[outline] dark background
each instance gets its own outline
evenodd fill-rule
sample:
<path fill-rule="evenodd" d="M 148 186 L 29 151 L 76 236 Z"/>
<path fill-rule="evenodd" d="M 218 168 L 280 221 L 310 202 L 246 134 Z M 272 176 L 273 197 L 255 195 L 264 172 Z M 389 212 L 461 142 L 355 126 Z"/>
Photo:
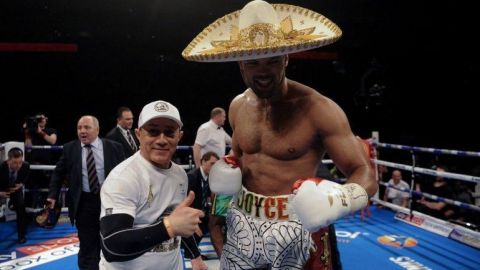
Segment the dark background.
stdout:
<path fill-rule="evenodd" d="M 180 109 L 186 135 L 180 144 L 193 145 L 196 130 L 200 124 L 208 120 L 210 110 L 216 106 L 227 108 L 232 98 L 245 89 L 236 63 L 196 63 L 183 60 L 180 53 L 200 31 L 217 18 L 242 7 L 248 1 L 230 0 L 193 0 L 173 1 L 151 0 L 27 1 L 0 1 L 0 43 L 73 43 L 78 45 L 77 53 L 59 52 L 28 52 L 0 51 L 0 74 L 2 129 L 0 133 L 0 141 L 21 140 L 20 128 L 25 116 L 45 112 L 49 118 L 49 127 L 57 128 L 60 144 L 76 138 L 76 122 L 82 114 L 91 114 L 99 117 L 102 136 L 115 125 L 115 111 L 118 106 L 129 106 L 133 111 L 136 118 L 144 104 L 159 99 L 170 101 Z M 345 111 L 351 122 L 353 131 L 363 137 L 369 137 L 372 130 L 380 131 L 380 141 L 419 146 L 480 151 L 477 102 L 475 93 L 478 89 L 479 72 L 477 59 L 478 10 L 473 8 L 473 1 L 324 0 L 306 1 L 280 1 L 313 9 L 335 22 L 343 31 L 343 37 L 336 43 L 315 51 L 336 53 L 337 60 L 291 59 L 287 74 L 289 78 L 303 82 L 335 100 Z M 376 82 L 381 91 L 371 87 Z"/>

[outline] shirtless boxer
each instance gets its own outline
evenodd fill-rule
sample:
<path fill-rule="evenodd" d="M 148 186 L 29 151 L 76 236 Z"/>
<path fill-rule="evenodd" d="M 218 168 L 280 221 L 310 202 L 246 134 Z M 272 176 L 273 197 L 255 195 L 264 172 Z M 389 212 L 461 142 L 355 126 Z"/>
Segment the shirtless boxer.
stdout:
<path fill-rule="evenodd" d="M 345 114 L 335 102 L 307 86 L 287 78 L 285 74 L 289 59 L 286 53 L 310 49 L 332 43 L 340 37 L 341 31 L 327 18 L 309 21 L 316 13 L 302 8 L 285 5 L 271 5 L 263 1 L 256 0 L 249 3 L 239 12 L 237 25 L 233 26 L 229 40 L 214 42 L 217 37 L 205 37 L 205 44 L 197 37 L 184 52 L 186 60 L 203 61 L 239 61 L 239 68 L 247 89 L 232 100 L 229 110 L 229 121 L 233 130 L 232 149 L 235 155 L 219 160 L 210 172 L 210 187 L 213 193 L 236 196 L 227 217 L 227 241 L 224 246 L 221 261 L 221 269 L 330 269 L 335 269 L 337 264 L 332 262 L 331 239 L 328 234 L 328 224 L 367 205 L 368 197 L 374 195 L 378 188 L 367 156 L 362 145 L 352 132 Z M 330 181 L 314 178 L 317 166 L 326 153 L 347 178 L 347 183 L 343 186 Z M 235 16 L 230 14 L 219 20 L 227 21 Z M 205 45 L 208 40 L 215 48 L 210 49 Z M 220 29 L 222 24 L 212 23 Z M 195 41 L 201 49 L 195 48 Z M 305 29 L 313 25 L 313 30 Z"/>

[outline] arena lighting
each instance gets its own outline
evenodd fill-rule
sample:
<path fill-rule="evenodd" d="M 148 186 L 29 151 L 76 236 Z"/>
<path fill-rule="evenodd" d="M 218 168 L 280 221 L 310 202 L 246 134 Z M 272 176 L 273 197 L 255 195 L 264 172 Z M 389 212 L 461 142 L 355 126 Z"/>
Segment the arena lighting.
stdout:
<path fill-rule="evenodd" d="M 74 43 L 0 43 L 0 52 L 59 52 L 74 53 L 78 52 L 78 45 Z"/>

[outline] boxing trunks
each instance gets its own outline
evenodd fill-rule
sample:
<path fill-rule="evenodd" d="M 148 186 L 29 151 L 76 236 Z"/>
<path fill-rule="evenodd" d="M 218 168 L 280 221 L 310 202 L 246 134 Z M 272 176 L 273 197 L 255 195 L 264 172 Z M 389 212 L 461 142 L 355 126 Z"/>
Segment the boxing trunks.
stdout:
<path fill-rule="evenodd" d="M 324 228 L 313 234 L 303 229 L 300 222 L 290 208 L 289 203 L 291 195 L 273 196 L 265 196 L 251 192 L 243 188 L 236 197 L 227 216 L 227 240 L 224 246 L 221 261 L 221 269 L 316 269 L 320 270 L 332 269 L 331 248 L 328 227 Z"/>

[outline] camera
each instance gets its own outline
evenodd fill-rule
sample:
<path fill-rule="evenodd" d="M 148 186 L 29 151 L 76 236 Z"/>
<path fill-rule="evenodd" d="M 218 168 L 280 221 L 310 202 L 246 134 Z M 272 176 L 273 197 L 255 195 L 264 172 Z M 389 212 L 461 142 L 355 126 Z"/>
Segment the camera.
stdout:
<path fill-rule="evenodd" d="M 31 134 L 35 133 L 38 129 L 38 125 L 40 121 L 41 121 L 43 117 L 39 116 L 27 116 L 25 119 L 25 129 Z"/>

